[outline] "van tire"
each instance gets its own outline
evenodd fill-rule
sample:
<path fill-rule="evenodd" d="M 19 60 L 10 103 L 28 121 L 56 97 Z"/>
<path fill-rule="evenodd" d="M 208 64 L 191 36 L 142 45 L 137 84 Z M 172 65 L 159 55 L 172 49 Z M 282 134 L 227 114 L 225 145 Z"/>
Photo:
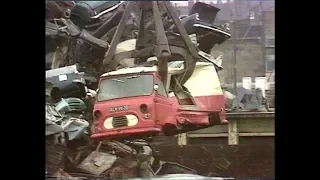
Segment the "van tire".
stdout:
<path fill-rule="evenodd" d="M 162 129 L 163 132 L 165 136 L 172 136 L 176 134 L 177 134 L 178 130 L 177 132 L 177 127 L 173 124 L 168 124 L 170 123 L 166 124 L 165 124 Z"/>

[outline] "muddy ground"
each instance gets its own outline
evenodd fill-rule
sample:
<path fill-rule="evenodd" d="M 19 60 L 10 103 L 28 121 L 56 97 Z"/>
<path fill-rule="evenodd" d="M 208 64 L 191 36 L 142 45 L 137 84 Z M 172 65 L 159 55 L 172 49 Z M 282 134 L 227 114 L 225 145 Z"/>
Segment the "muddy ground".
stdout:
<path fill-rule="evenodd" d="M 249 178 L 259 177 L 261 178 L 274 177 L 274 138 L 264 137 L 254 138 L 247 137 L 243 138 L 240 138 L 240 145 L 234 146 L 228 146 L 226 138 L 217 138 L 193 139 L 189 140 L 189 145 L 181 147 L 177 145 L 172 145 L 173 140 L 169 140 L 164 143 L 158 145 L 157 147 L 163 160 L 180 163 L 188 167 L 195 169 L 199 174 L 209 176 L 235 177 L 240 178 L 244 177 Z"/>

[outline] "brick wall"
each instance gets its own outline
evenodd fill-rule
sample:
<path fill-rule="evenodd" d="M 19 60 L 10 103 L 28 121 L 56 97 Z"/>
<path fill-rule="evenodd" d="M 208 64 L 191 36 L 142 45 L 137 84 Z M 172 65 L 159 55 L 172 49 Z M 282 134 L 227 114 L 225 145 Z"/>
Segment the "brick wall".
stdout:
<path fill-rule="evenodd" d="M 264 12 L 263 13 L 263 19 L 264 23 L 265 35 L 274 36 L 275 34 L 275 12 L 273 11 L 266 11 Z"/>
<path fill-rule="evenodd" d="M 266 41 L 266 52 L 265 50 L 266 60 L 267 72 L 266 76 L 269 77 L 268 75 L 270 75 L 274 76 L 276 74 L 271 72 L 276 68 L 274 68 L 275 66 L 275 40 L 274 42 L 275 36 L 275 17 L 274 19 L 275 12 L 273 11 L 265 11 L 264 13 L 263 11 L 264 29 L 264 33 Z"/>
<path fill-rule="evenodd" d="M 260 41 L 259 39 L 251 39 L 247 40 L 238 40 L 237 43 L 237 81 L 240 82 L 242 81 L 242 77 L 251 77 L 253 78 L 259 76 L 265 76 L 265 63 L 263 59 L 263 54 Z M 212 49 L 211 54 L 217 56 L 223 54 L 223 62 L 222 64 L 224 68 L 223 70 L 219 72 L 221 83 L 233 83 L 233 56 L 234 48 L 231 40 L 229 40 Z"/>

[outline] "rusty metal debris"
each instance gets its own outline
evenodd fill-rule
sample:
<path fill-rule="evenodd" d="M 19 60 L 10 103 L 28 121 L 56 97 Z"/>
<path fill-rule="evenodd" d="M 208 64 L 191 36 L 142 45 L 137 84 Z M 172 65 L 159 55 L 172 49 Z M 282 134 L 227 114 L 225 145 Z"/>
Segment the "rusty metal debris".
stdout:
<path fill-rule="evenodd" d="M 102 152 L 94 151 L 84 160 L 79 164 L 78 168 L 79 168 L 93 174 L 94 175 L 98 176 L 102 174 L 102 173 L 110 168 L 116 160 L 118 158 L 114 155 L 110 155 L 112 154 Z"/>
<path fill-rule="evenodd" d="M 92 113 L 93 106 L 97 93 L 97 79 L 103 73 L 122 67 L 126 67 L 130 64 L 137 65 L 150 63 L 147 59 L 156 55 L 160 68 L 160 75 L 165 81 L 168 67 L 174 60 L 170 59 L 171 55 L 176 55 L 176 59 L 182 58 L 186 67 L 180 78 L 176 78 L 176 88 L 184 89 L 183 85 L 190 77 L 194 70 L 196 61 L 212 62 L 217 70 L 222 70 L 221 59 L 210 56 L 207 50 L 231 37 L 228 29 L 223 26 L 217 26 L 213 24 L 218 9 L 214 7 L 208 7 L 214 10 L 214 14 L 209 21 L 200 9 L 208 6 L 199 2 L 187 17 L 179 19 L 173 8 L 169 2 L 141 2 L 99 1 L 59 2 L 46 1 L 47 16 L 46 23 L 46 70 L 46 153 L 47 157 L 46 168 L 47 176 L 64 177 L 78 176 L 95 177 L 128 178 L 153 176 L 171 174 L 197 174 L 194 170 L 172 162 L 161 161 L 156 154 L 154 148 L 150 146 L 149 139 L 123 139 L 96 141 L 89 138 L 93 130 L 93 118 L 98 115 Z M 133 39 L 139 48 L 123 53 L 115 54 L 117 46 L 122 43 L 129 47 Z M 205 39 L 211 35 L 215 36 L 214 41 L 204 43 Z M 123 58 L 137 58 L 132 62 L 122 62 Z"/>
<path fill-rule="evenodd" d="M 226 107 L 229 112 L 241 111 L 254 112 L 265 112 L 269 111 L 268 104 L 262 94 L 262 90 L 258 88 L 255 90 L 250 90 L 240 87 L 241 88 L 237 88 L 237 96 L 233 95 L 230 91 L 225 90 L 224 94 L 226 101 Z"/>

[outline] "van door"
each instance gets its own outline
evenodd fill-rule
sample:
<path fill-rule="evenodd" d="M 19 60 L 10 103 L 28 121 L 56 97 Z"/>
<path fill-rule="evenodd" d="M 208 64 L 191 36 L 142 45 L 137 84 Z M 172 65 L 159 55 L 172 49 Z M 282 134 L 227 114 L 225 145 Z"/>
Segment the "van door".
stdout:
<path fill-rule="evenodd" d="M 162 81 L 161 81 L 159 77 L 156 77 L 155 84 L 156 85 L 158 85 L 158 87 L 155 98 L 156 112 L 156 123 L 162 125 L 169 123 L 176 124 L 175 117 L 175 112 L 173 107 L 174 103 L 172 101 L 169 97 L 166 90 L 164 85 Z"/>

